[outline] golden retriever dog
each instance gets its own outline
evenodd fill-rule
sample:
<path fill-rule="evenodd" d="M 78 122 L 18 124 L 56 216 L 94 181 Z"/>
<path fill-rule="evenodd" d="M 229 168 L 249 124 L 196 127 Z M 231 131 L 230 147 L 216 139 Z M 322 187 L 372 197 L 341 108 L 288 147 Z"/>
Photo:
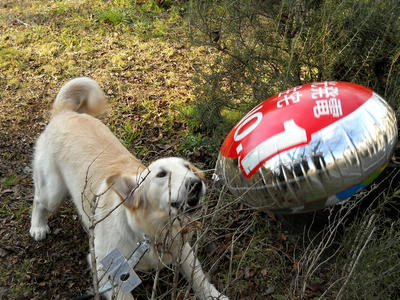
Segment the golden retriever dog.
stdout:
<path fill-rule="evenodd" d="M 104 272 L 99 261 L 116 247 L 125 257 L 129 256 L 145 235 L 150 241 L 150 249 L 135 268 L 143 271 L 154 269 L 158 266 L 177 262 L 185 278 L 189 281 L 198 299 L 228 299 L 215 288 L 206 277 L 199 262 L 185 238 L 181 215 L 187 210 L 198 206 L 205 192 L 205 185 L 198 170 L 185 160 L 177 157 L 163 158 L 155 161 L 146 167 L 126 149 L 105 125 L 95 117 L 104 112 L 106 105 L 105 96 L 98 84 L 90 78 L 82 77 L 67 82 L 60 90 L 53 104 L 51 120 L 36 142 L 33 163 L 34 199 L 31 220 L 30 235 L 37 241 L 43 240 L 50 231 L 47 221 L 48 215 L 55 212 L 65 197 L 70 195 L 80 216 L 84 228 L 88 231 L 91 221 L 105 219 L 94 226 L 94 245 L 99 278 L 103 278 L 100 287 L 104 284 L 108 276 L 102 276 Z M 168 251 L 160 250 L 159 243 L 169 239 Z M 125 295 L 120 291 L 117 299 L 133 299 L 132 295 Z M 109 300 L 112 294 L 108 292 L 106 296 Z"/>

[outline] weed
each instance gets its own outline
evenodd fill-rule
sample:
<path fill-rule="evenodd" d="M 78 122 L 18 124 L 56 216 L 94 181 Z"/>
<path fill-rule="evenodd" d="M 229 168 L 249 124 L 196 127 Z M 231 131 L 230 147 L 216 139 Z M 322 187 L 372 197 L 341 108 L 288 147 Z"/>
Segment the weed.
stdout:
<path fill-rule="evenodd" d="M 184 157 L 195 157 L 202 158 L 203 163 L 208 165 L 212 165 L 214 161 L 216 161 L 219 151 L 218 147 L 213 140 L 213 139 L 200 133 L 195 133 L 191 131 L 188 131 L 183 139 L 183 143 L 179 146 L 177 150 L 183 153 Z"/>
<path fill-rule="evenodd" d="M 166 23 L 163 14 L 166 12 L 165 9 L 157 5 L 155 1 L 146 1 L 142 4 L 137 4 L 136 2 L 128 1 L 115 1 L 113 5 L 97 11 L 95 15 L 99 21 L 115 25 L 129 25 L 134 27 L 139 35 L 149 37 L 162 37 L 169 31 L 169 25 L 176 23 L 178 21 L 176 10 L 171 10 L 171 14 L 166 15 L 171 15 Z"/>
<path fill-rule="evenodd" d="M 17 175 L 13 174 L 6 177 L 1 180 L 1 185 L 5 188 L 9 188 L 18 184 L 20 180 L 20 179 Z"/>
<path fill-rule="evenodd" d="M 394 295 L 398 295 L 399 289 L 397 282 L 400 277 L 400 221 L 389 218 L 385 218 L 382 213 L 378 213 L 380 209 L 375 209 L 365 213 L 359 221 L 355 222 L 346 228 L 346 232 L 341 246 L 342 248 L 340 254 L 337 258 L 336 264 L 339 268 L 343 277 L 339 291 L 338 298 L 352 299 L 357 298 L 367 298 L 372 295 L 378 299 L 390 299 Z M 379 201 L 386 204 L 391 201 L 389 197 L 385 197 Z"/>
<path fill-rule="evenodd" d="M 127 16 L 125 11 L 123 8 L 115 7 L 111 7 L 98 11 L 96 14 L 97 18 L 101 21 L 103 22 L 107 22 L 111 23 L 115 25 L 127 21 Z"/>
<path fill-rule="evenodd" d="M 129 120 L 125 123 L 124 130 L 121 134 L 120 139 L 121 142 L 125 147 L 130 148 L 131 146 L 131 144 L 135 137 L 135 134 L 130 124 Z"/>

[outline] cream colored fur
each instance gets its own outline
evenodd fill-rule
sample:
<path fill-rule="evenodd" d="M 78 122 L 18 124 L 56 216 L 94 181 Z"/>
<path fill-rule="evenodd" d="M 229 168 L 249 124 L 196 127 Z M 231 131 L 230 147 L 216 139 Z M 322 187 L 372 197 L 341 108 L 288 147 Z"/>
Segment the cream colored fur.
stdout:
<path fill-rule="evenodd" d="M 71 80 L 62 87 L 53 105 L 51 120 L 37 141 L 33 160 L 33 176 L 35 189 L 30 234 L 37 241 L 44 239 L 50 232 L 47 222 L 48 215 L 55 212 L 65 197 L 70 195 L 78 211 L 85 229 L 89 228 L 90 204 L 97 194 L 99 202 L 95 214 L 97 221 L 108 214 L 111 210 L 115 209 L 107 218 L 96 226 L 94 231 L 96 256 L 99 276 L 103 275 L 104 271 L 100 266 L 99 260 L 116 247 L 124 254 L 128 257 L 145 235 L 150 238 L 152 246 L 150 252 L 146 254 L 137 266 L 137 270 L 148 270 L 156 268 L 160 262 L 168 264 L 174 261 L 179 263 L 182 273 L 191 283 L 196 295 L 200 299 L 227 299 L 207 279 L 198 260 L 194 255 L 182 232 L 181 213 L 188 207 L 195 206 L 205 193 L 205 186 L 199 175 L 198 170 L 185 160 L 173 157 L 160 159 L 146 167 L 126 149 L 104 124 L 92 116 L 100 114 L 105 110 L 106 100 L 102 91 L 94 80 L 82 77 Z M 162 256 L 156 251 L 157 245 L 167 241 L 169 248 Z M 133 299 L 132 295 L 123 295 L 119 293 L 117 299 Z M 109 293 L 105 296 L 110 299 Z"/>

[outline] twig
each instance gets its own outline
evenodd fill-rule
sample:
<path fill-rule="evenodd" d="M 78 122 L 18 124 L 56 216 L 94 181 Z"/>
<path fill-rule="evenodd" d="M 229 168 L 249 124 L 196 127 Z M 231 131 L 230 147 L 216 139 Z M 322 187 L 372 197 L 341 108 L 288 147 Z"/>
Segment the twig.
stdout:
<path fill-rule="evenodd" d="M 31 27 L 31 25 L 24 22 L 18 18 L 14 19 L 19 23 L 27 27 Z"/>
<path fill-rule="evenodd" d="M 357 264 L 365 248 L 371 239 L 372 236 L 375 230 L 375 227 L 373 227 L 368 237 L 363 246 L 359 252 L 356 259 L 353 264 L 351 270 L 344 283 L 339 291 L 337 296 L 336 299 L 339 300 L 342 298 L 342 294 L 346 287 L 352 275 Z"/>
<path fill-rule="evenodd" d="M 92 279 L 94 290 L 95 295 L 94 298 L 96 300 L 100 300 L 99 287 L 96 259 L 95 251 L 94 238 L 94 232 L 95 226 L 90 226 L 89 229 L 89 250 L 91 262 L 92 270 Z M 90 221 L 93 225 L 93 219 L 91 216 Z"/>
<path fill-rule="evenodd" d="M 158 283 L 160 270 L 160 264 L 161 263 L 157 264 L 156 274 L 154 280 L 152 290 L 151 300 L 155 300 L 156 298 L 156 288 Z"/>
<path fill-rule="evenodd" d="M 109 216 L 119 207 L 125 202 L 132 197 L 132 196 L 140 186 L 143 181 L 145 180 L 149 173 L 147 173 L 145 177 L 143 177 L 136 187 L 130 191 L 129 195 L 124 199 L 121 201 L 107 213 L 106 214 L 106 215 L 94 223 L 94 226 L 101 222 Z M 102 195 L 108 191 L 112 186 L 109 186 L 105 191 L 100 194 L 101 195 Z M 139 177 L 141 176 L 139 175 L 138 175 Z M 97 206 L 96 207 L 97 209 Z"/>
<path fill-rule="evenodd" d="M 311 238 L 310 235 L 311 226 L 309 226 L 307 235 L 309 240 L 308 245 L 298 263 L 303 266 L 297 270 L 297 274 L 294 283 L 294 289 L 297 290 L 297 287 L 301 285 L 301 294 L 303 297 L 307 286 L 307 282 L 320 267 L 325 264 L 335 256 L 339 250 L 337 250 L 327 258 L 320 262 L 322 256 L 326 249 L 330 247 L 334 241 L 336 235 L 340 226 L 344 224 L 345 219 L 356 206 L 356 202 L 352 204 L 348 203 L 343 205 L 339 211 L 332 216 L 332 208 L 328 219 L 329 223 L 323 230 Z M 320 238 L 322 240 L 315 246 L 313 242 Z M 301 273 L 303 273 L 302 280 L 302 284 L 299 283 Z M 306 244 L 306 241 L 302 242 Z"/>
<path fill-rule="evenodd" d="M 89 240 L 89 250 L 91 265 L 92 277 L 92 281 L 94 292 L 94 300 L 100 300 L 99 287 L 96 258 L 95 252 L 94 239 L 94 228 L 93 224 L 95 209 L 96 208 L 92 203 L 92 202 L 87 201 L 86 192 L 87 187 L 89 182 L 89 172 L 90 168 L 93 164 L 104 151 L 99 153 L 89 165 L 87 168 L 85 176 L 85 181 L 83 189 L 81 193 L 81 203 L 83 212 L 85 213 L 89 220 L 89 226 L 88 230 Z M 90 215 L 86 212 L 84 202 L 89 202 L 90 208 Z M 94 202 L 98 202 L 97 196 L 94 196 Z"/>

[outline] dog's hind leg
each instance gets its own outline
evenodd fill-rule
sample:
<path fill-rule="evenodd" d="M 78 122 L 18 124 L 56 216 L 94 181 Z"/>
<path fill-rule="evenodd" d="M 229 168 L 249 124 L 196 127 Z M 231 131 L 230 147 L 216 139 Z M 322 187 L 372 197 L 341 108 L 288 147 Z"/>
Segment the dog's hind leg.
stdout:
<path fill-rule="evenodd" d="M 34 166 L 39 164 L 36 160 L 34 164 L 33 176 L 35 189 L 34 194 L 33 208 L 31 218 L 30 234 L 36 241 L 43 240 L 50 231 L 47 221 L 48 215 L 56 211 L 59 206 L 67 194 L 67 189 L 61 176 L 61 175 L 49 161 L 44 162 L 44 165 Z"/>

